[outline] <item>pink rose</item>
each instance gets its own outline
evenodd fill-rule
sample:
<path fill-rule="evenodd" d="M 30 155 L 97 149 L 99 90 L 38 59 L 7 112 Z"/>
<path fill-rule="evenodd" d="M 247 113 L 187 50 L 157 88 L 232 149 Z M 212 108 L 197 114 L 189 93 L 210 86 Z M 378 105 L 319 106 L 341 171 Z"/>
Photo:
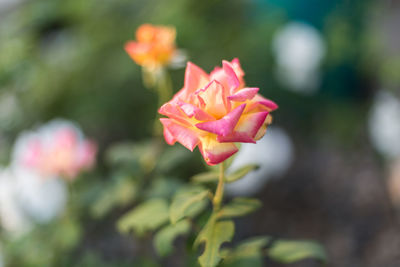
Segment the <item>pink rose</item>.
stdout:
<path fill-rule="evenodd" d="M 164 137 L 168 144 L 180 143 L 191 151 L 198 146 L 207 164 L 214 165 L 222 162 L 237 152 L 236 142 L 247 143 L 254 143 L 264 135 L 268 125 L 273 121 L 269 113 L 278 107 L 274 102 L 265 98 L 258 94 L 259 88 L 246 87 L 243 79 L 244 73 L 237 58 L 231 62 L 223 61 L 223 67 L 216 67 L 209 75 L 200 68 L 189 61 L 186 68 L 184 87 L 168 102 L 159 109 L 159 113 L 168 117 L 160 119 L 164 127 Z"/>
<path fill-rule="evenodd" d="M 22 134 L 18 139 L 14 148 L 14 163 L 21 166 L 35 170 L 45 176 L 62 176 L 68 179 L 73 179 L 82 171 L 91 168 L 95 162 L 97 147 L 93 142 L 84 139 L 79 129 L 69 122 L 61 121 L 55 121 L 41 127 L 36 131 Z"/>

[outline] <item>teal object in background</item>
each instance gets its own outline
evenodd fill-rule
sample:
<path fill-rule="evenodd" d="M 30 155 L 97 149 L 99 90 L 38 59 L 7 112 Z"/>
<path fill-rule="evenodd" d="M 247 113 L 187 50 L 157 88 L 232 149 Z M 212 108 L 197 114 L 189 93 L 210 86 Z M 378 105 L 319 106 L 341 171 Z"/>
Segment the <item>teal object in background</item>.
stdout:
<path fill-rule="evenodd" d="M 323 25 L 327 15 L 329 15 L 340 3 L 345 1 L 329 0 L 324 1 L 314 0 L 302 0 L 298 1 L 290 0 L 256 0 L 257 3 L 267 9 L 273 7 L 282 8 L 286 13 L 288 18 L 292 20 L 298 20 L 307 22 L 311 24 L 320 29 Z"/>

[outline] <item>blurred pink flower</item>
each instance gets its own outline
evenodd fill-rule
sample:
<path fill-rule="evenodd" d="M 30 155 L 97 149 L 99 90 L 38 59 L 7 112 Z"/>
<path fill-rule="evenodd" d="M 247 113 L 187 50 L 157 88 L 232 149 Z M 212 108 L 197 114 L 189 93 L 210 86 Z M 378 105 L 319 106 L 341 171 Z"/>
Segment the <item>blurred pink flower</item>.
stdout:
<path fill-rule="evenodd" d="M 159 113 L 169 117 L 160 119 L 164 127 L 164 136 L 168 144 L 180 143 L 192 151 L 197 145 L 207 164 L 214 165 L 224 161 L 238 151 L 235 142 L 244 143 L 254 143 L 264 135 L 268 124 L 273 120 L 269 113 L 278 107 L 274 102 L 265 98 L 258 94 L 259 88 L 245 87 L 244 73 L 237 58 L 231 62 L 223 61 L 223 67 L 217 67 L 209 74 L 205 73 L 202 69 L 192 63 L 187 63 L 184 86 L 173 98 L 159 109 Z"/>
<path fill-rule="evenodd" d="M 35 132 L 23 133 L 18 139 L 15 145 L 14 152 L 14 162 L 25 167 L 37 170 L 43 175 L 48 176 L 62 176 L 68 179 L 74 179 L 81 171 L 89 169 L 94 165 L 97 150 L 97 146 L 94 142 L 84 139 L 79 128 L 68 122 L 62 121 L 53 121 L 43 126 Z"/>

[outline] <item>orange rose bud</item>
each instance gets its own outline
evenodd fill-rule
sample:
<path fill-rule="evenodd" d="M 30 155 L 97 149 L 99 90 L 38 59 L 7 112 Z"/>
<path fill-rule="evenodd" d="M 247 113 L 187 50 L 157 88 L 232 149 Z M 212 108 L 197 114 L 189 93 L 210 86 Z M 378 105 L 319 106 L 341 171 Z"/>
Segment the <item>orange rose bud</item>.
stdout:
<path fill-rule="evenodd" d="M 157 26 L 149 24 L 143 24 L 136 30 L 136 41 L 130 41 L 125 44 L 125 50 L 136 63 L 141 66 L 152 69 L 164 66 L 169 64 L 176 53 L 175 39 L 176 35 L 176 31 L 174 27 L 162 26 Z"/>

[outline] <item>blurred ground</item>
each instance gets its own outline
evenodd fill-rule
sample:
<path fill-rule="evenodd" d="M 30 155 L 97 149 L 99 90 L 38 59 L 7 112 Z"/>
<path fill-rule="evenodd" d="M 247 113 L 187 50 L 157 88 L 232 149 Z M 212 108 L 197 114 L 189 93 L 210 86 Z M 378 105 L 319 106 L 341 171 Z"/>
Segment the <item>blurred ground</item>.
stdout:
<path fill-rule="evenodd" d="M 399 248 L 400 244 L 398 215 L 393 209 L 387 194 L 383 171 L 375 162 L 375 157 L 371 150 L 367 147 L 362 148 L 364 153 L 345 152 L 333 144 L 325 144 L 312 149 L 307 148 L 299 149 L 297 159 L 288 175 L 280 180 L 272 181 L 260 196 L 265 204 L 264 209 L 254 216 L 254 221 L 249 229 L 257 229 L 256 232 L 261 233 L 267 229 L 274 235 L 300 238 L 310 238 L 318 240 L 326 246 L 330 258 L 328 266 L 399 266 L 400 262 Z M 306 263 L 292 266 L 310 266 Z"/>

